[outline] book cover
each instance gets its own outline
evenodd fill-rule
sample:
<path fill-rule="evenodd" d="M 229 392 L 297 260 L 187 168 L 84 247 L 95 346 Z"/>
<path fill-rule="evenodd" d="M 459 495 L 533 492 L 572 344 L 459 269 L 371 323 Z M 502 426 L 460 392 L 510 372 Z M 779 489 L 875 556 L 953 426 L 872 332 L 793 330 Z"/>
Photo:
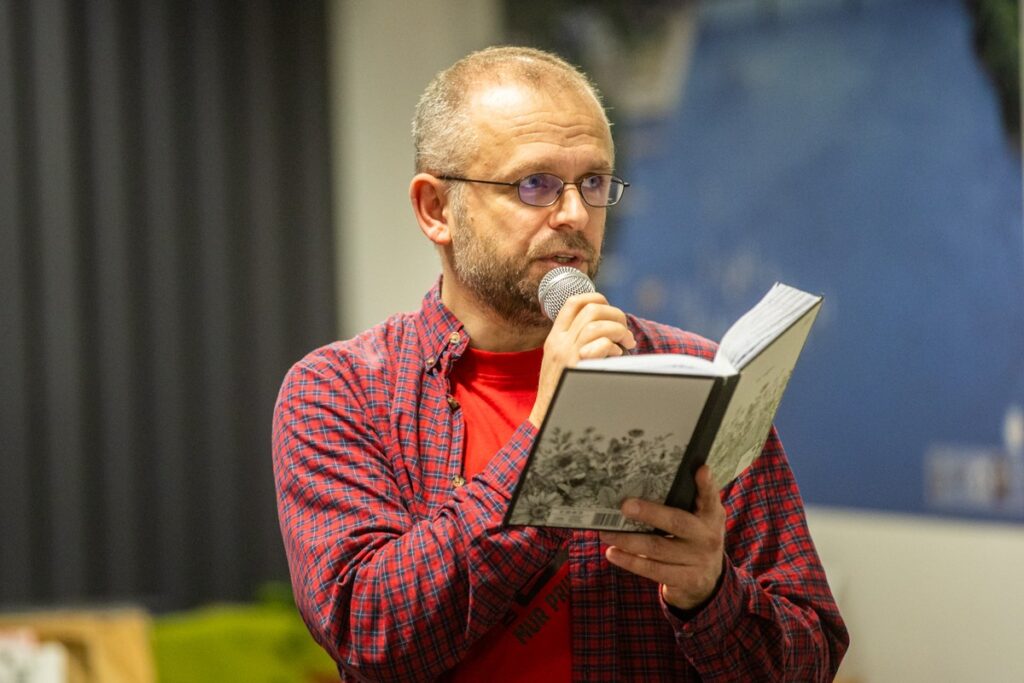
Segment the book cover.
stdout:
<path fill-rule="evenodd" d="M 695 492 L 693 474 L 707 461 L 719 486 L 724 486 L 750 465 L 760 452 L 791 373 L 821 304 L 821 298 L 778 284 L 758 304 L 733 325 L 724 337 L 714 362 L 673 354 L 630 355 L 585 362 L 564 371 L 504 520 L 505 524 L 636 531 L 652 530 L 624 519 L 617 508 L 627 496 L 659 501 L 685 509 L 692 508 Z"/>

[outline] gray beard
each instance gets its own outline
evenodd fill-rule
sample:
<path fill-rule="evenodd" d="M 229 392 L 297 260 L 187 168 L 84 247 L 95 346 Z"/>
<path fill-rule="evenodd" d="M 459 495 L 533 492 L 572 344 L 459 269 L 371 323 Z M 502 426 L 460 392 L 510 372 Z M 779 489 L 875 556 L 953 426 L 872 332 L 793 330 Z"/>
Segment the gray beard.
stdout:
<path fill-rule="evenodd" d="M 477 234 L 467 225 L 462 216 L 458 216 L 453 227 L 451 259 L 455 274 L 480 302 L 506 322 L 514 326 L 530 328 L 548 327 L 551 323 L 543 311 L 537 296 L 541 276 L 530 277 L 529 273 L 531 263 L 539 256 L 563 249 L 581 251 L 587 254 L 590 267 L 588 275 L 595 278 L 599 264 L 592 247 L 579 232 L 568 232 L 539 246 L 526 255 L 512 259 L 501 259 L 492 240 Z"/>
<path fill-rule="evenodd" d="M 480 304 L 491 310 L 501 319 L 514 326 L 532 328 L 550 325 L 550 321 L 543 312 L 537 298 L 538 281 L 534 282 L 526 275 L 527 265 L 517 262 L 501 261 L 479 248 L 479 239 L 473 238 L 459 247 L 457 242 L 453 244 L 453 259 L 455 273 L 464 285 L 469 289 Z"/>

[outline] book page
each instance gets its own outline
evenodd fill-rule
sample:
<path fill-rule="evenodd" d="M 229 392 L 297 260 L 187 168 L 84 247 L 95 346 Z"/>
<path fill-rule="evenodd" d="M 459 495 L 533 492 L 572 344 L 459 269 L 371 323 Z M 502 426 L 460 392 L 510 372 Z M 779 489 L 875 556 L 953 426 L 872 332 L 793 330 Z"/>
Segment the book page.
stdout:
<path fill-rule="evenodd" d="M 586 359 L 579 361 L 576 367 L 580 369 L 608 371 L 698 375 L 709 376 L 727 376 L 735 373 L 727 358 L 718 355 L 713 362 L 697 356 L 665 353 L 666 354 L 628 354 L 597 359 Z"/>
<path fill-rule="evenodd" d="M 719 346 L 718 355 L 724 355 L 735 368 L 743 369 L 747 363 L 759 353 L 777 336 L 813 307 L 821 302 L 822 297 L 808 293 L 781 283 L 776 283 L 756 305 L 734 323 L 724 335 Z"/>
<path fill-rule="evenodd" d="M 761 452 L 779 404 L 810 329 L 820 307 L 816 305 L 811 311 L 807 312 L 772 344 L 766 347 L 743 368 L 734 394 L 725 414 L 707 460 L 718 486 L 723 487 L 744 471 Z"/>
<path fill-rule="evenodd" d="M 716 380 L 705 377 L 600 372 L 568 369 L 545 421 L 507 523 L 511 524 L 619 530 L 649 530 L 624 520 L 618 509 L 624 497 L 636 497 L 659 502 L 666 500 L 695 426 Z"/>

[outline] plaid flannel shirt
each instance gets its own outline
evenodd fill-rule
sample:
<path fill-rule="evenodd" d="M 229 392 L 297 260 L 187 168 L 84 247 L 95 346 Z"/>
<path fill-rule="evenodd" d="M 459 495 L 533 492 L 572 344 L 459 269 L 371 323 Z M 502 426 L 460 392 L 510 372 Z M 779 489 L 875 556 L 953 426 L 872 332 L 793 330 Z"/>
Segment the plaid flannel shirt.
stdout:
<path fill-rule="evenodd" d="M 595 532 L 501 527 L 501 520 L 538 429 L 525 421 L 479 476 L 458 487 L 464 439 L 459 406 L 451 396 L 448 375 L 469 342 L 463 326 L 441 302 L 439 281 L 417 312 L 397 315 L 352 339 L 315 350 L 288 371 L 273 416 L 273 459 L 280 521 L 297 605 L 315 640 L 334 657 L 344 680 L 399 681 L 436 680 L 457 664 L 473 643 L 504 616 L 516 590 L 549 564 L 554 554 L 568 541 L 570 555 L 573 679 L 579 681 L 831 681 L 847 646 L 848 637 L 808 531 L 799 492 L 774 428 L 754 465 L 722 492 L 727 518 L 724 571 L 719 591 L 700 612 L 684 620 L 661 600 L 658 585 L 608 564 Z M 629 316 L 640 352 L 673 352 L 712 357 L 715 345 L 695 335 Z"/>

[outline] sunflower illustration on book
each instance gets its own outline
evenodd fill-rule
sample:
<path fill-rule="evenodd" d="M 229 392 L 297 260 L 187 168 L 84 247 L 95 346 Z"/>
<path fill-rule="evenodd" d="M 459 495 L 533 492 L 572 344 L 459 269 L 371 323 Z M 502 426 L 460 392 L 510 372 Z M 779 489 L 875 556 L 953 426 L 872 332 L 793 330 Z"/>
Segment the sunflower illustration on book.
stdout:
<path fill-rule="evenodd" d="M 626 497 L 636 497 L 651 500 L 665 500 L 683 454 L 682 446 L 671 441 L 672 433 L 649 436 L 642 429 L 636 428 L 614 436 L 604 435 L 591 425 L 577 434 L 573 430 L 553 429 L 538 447 L 522 490 L 523 499 L 517 507 L 522 513 L 515 523 L 542 524 L 549 520 L 553 511 L 569 508 L 616 510 Z"/>

